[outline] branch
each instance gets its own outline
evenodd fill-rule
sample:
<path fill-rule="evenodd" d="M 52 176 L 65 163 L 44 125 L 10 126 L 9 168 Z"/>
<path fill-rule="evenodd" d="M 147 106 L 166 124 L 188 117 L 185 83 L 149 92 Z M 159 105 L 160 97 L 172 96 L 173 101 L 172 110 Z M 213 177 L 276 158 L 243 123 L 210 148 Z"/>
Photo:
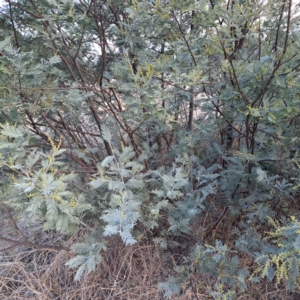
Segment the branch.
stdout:
<path fill-rule="evenodd" d="M 26 241 L 24 242 L 13 240 L 9 238 L 3 237 L 5 236 L 0 236 L 0 239 L 13 244 L 13 247 L 18 246 L 27 246 L 39 249 L 60 250 L 70 251 L 70 248 L 61 246 L 50 245 L 46 244 L 39 244 L 33 243 Z"/>
<path fill-rule="evenodd" d="M 17 231 L 21 233 L 21 234 L 26 240 L 26 237 L 20 229 L 17 224 L 12 215 L 2 200 L 0 200 L 0 203 L 3 208 L 8 216 L 9 216 L 9 218 L 12 222 L 14 226 L 14 227 Z"/>
<path fill-rule="evenodd" d="M 186 38 L 185 37 L 184 33 L 178 20 L 174 12 L 172 12 L 172 14 L 177 24 L 183 39 L 184 39 L 185 43 L 192 58 L 194 65 L 197 66 L 197 63 L 193 53 L 191 50 L 190 46 Z"/>

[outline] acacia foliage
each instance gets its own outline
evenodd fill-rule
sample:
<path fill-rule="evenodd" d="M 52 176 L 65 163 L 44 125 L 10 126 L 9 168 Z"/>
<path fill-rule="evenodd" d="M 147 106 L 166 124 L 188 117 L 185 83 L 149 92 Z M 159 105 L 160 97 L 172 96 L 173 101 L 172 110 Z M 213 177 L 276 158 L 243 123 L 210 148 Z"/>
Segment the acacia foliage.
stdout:
<path fill-rule="evenodd" d="M 67 264 L 78 269 L 77 280 L 85 270 L 92 271 L 101 260 L 107 238 L 117 234 L 127 245 L 146 240 L 156 243 L 167 253 L 181 253 L 184 259 L 179 262 L 178 277 L 160 284 L 168 296 L 177 291 L 197 273 L 207 274 L 216 280 L 216 288 L 210 292 L 215 298 L 228 297 L 247 289 L 248 282 L 258 282 L 266 277 L 293 290 L 299 286 L 298 222 L 290 216 L 297 215 L 299 180 L 299 46 L 299 6 L 291 1 L 203 1 L 126 1 L 114 0 L 106 1 L 82 0 L 8 1 L 1 9 L 0 51 L 1 165 L 1 201 L 4 206 L 3 217 L 10 210 L 10 219 L 18 230 L 26 225 L 42 224 L 43 229 L 71 234 L 83 228 L 90 230 L 81 243 L 73 246 L 72 251 L 77 255 Z M 257 268 L 254 273 L 239 259 L 245 254 Z M 4 233 L 1 238 L 8 240 Z"/>

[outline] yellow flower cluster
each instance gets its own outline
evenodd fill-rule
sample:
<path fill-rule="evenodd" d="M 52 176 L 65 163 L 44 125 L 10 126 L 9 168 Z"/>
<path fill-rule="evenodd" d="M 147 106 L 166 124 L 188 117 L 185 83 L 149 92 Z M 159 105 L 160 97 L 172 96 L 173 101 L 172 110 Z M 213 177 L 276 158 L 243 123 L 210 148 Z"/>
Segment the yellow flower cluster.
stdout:
<path fill-rule="evenodd" d="M 52 138 L 51 138 L 49 134 L 47 134 L 48 139 L 51 145 L 53 150 L 55 151 L 53 152 L 57 152 L 61 147 L 62 143 L 62 136 L 60 136 L 60 139 L 58 144 L 56 147 L 55 143 Z"/>
<path fill-rule="evenodd" d="M 74 194 L 70 200 L 69 205 L 69 206 L 73 208 L 73 209 L 77 209 L 75 208 L 79 205 L 78 204 L 75 200 L 75 198 Z"/>
<path fill-rule="evenodd" d="M 46 185 L 46 173 L 45 168 L 42 168 L 41 171 L 42 171 L 41 180 L 41 188 L 44 188 Z"/>
<path fill-rule="evenodd" d="M 17 180 L 14 175 L 10 175 L 10 177 L 14 183 L 17 183 Z"/>
<path fill-rule="evenodd" d="M 31 193 L 33 194 L 28 194 L 27 197 L 30 198 L 34 198 L 32 197 L 36 196 L 36 193 Z"/>
<path fill-rule="evenodd" d="M 14 164 L 14 162 L 11 156 L 9 159 L 9 166 L 13 166 Z"/>
<path fill-rule="evenodd" d="M 50 198 L 60 203 L 62 201 L 62 197 L 54 194 L 50 196 Z"/>

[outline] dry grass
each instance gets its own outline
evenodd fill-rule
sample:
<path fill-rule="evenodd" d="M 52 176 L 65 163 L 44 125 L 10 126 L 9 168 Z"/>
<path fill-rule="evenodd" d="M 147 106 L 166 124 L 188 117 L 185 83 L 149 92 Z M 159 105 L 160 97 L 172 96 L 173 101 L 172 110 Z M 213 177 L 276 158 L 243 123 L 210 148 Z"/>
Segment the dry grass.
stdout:
<path fill-rule="evenodd" d="M 148 300 L 163 299 L 162 293 L 157 287 L 158 282 L 166 280 L 172 272 L 173 265 L 163 262 L 162 254 L 158 248 L 154 245 L 139 244 L 129 247 L 124 246 L 117 238 L 108 245 L 108 249 L 103 255 L 102 263 L 97 267 L 95 271 L 89 274 L 85 274 L 80 282 L 74 282 L 75 270 L 69 269 L 65 264 L 73 255 L 66 251 L 45 250 L 20 247 L 2 253 L 0 260 L 0 299 L 10 299 L 12 300 L 23 299 L 50 300 L 59 299 L 77 300 L 82 299 L 99 299 L 113 300 L 124 299 Z M 192 294 L 186 293 L 185 297 L 178 297 L 175 299 L 192 299 Z M 198 299 L 209 299 L 207 297 Z"/>
<path fill-rule="evenodd" d="M 103 258 L 102 264 L 98 266 L 96 270 L 88 275 L 86 273 L 80 282 L 73 282 L 75 270 L 70 270 L 65 264 L 71 257 L 70 253 L 63 251 L 36 250 L 20 248 L 9 255 L 3 256 L 0 268 L 0 299 L 36 299 L 40 300 L 57 299 L 160 299 L 161 295 L 157 288 L 157 281 L 164 276 L 165 269 L 158 255 L 157 249 L 153 246 L 143 246 L 125 247 L 121 244 L 111 245 Z"/>
<path fill-rule="evenodd" d="M 175 275 L 174 268 L 180 260 L 180 255 L 174 255 L 170 261 L 159 248 L 153 244 L 138 243 L 133 246 L 125 246 L 118 238 L 110 240 L 107 251 L 102 256 L 102 263 L 98 265 L 95 271 L 89 274 L 84 274 L 80 282 L 73 282 L 76 271 L 64 265 L 72 257 L 72 253 L 65 251 L 38 249 L 30 247 L 20 246 L 0 252 L 0 299 L 17 300 L 25 299 L 38 300 L 142 300 L 156 300 L 163 299 L 163 294 L 158 287 L 158 283 L 166 280 L 171 275 Z M 258 284 L 250 284 L 246 294 L 240 294 L 236 299 L 243 300 L 274 300 L 278 299 L 293 300 L 300 299 L 300 293 L 288 294 L 284 288 L 275 288 L 274 284 L 265 282 Z M 213 299 L 207 292 L 208 287 L 213 287 L 215 283 L 210 277 L 195 272 L 190 283 L 185 288 L 182 295 L 174 296 L 172 300 L 209 300 Z M 71 239 L 51 233 L 39 233 L 39 239 L 44 242 L 68 246 L 76 241 L 80 242 L 80 237 L 74 235 Z M 3 249 L 11 245 L 2 243 L 0 247 Z M 247 266 L 247 257 L 243 261 Z M 195 239 L 190 246 L 195 242 Z"/>

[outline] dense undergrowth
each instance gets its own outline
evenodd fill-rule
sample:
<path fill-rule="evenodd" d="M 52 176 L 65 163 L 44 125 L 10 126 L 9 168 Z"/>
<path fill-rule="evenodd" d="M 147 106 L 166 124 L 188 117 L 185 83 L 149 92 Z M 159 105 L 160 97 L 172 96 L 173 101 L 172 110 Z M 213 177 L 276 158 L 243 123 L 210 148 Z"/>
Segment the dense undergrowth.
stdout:
<path fill-rule="evenodd" d="M 299 207 L 300 170 L 299 147 L 300 43 L 299 32 L 299 5 L 288 1 L 128 1 L 112 0 L 48 1 L 7 0 L 1 9 L 0 22 L 0 133 L 0 213 L 1 229 L 0 295 L 8 299 L 204 299 L 299 299 L 300 234 Z"/>

